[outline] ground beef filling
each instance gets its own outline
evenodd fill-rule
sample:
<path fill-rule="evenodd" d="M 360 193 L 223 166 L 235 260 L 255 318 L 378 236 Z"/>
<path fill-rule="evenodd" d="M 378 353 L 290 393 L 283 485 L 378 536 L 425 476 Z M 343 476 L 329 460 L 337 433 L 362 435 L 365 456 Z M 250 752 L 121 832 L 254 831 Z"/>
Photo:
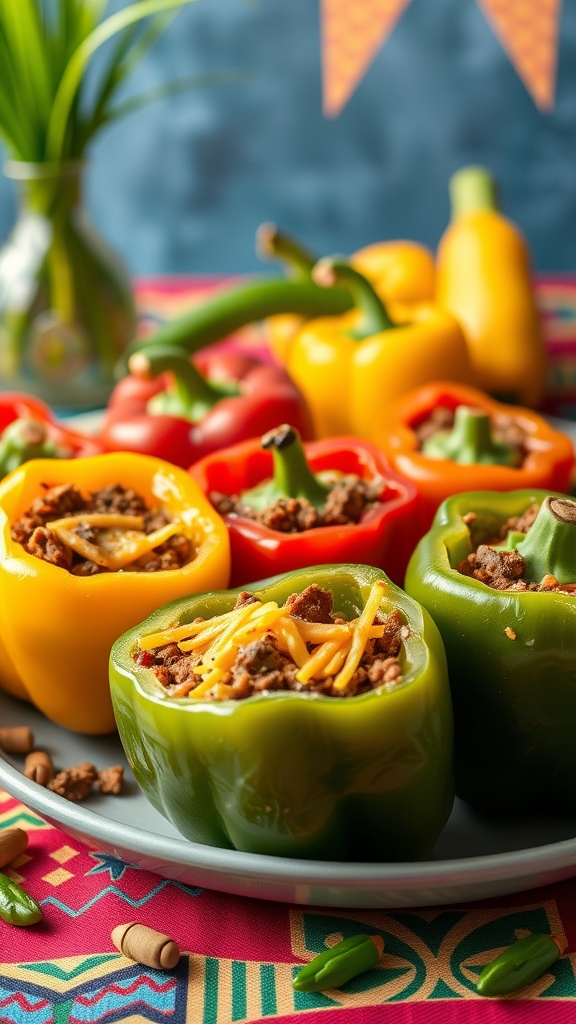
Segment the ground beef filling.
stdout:
<path fill-rule="evenodd" d="M 502 543 L 510 531 L 528 532 L 535 520 L 540 507 L 533 503 L 521 516 L 509 518 L 502 526 L 499 538 L 495 538 L 492 544 L 488 543 L 479 544 L 475 550 L 459 565 L 459 571 L 465 575 L 477 579 L 493 589 L 519 592 L 528 591 L 575 593 L 576 583 L 560 584 L 553 575 L 549 574 L 540 582 L 525 580 L 526 565 L 523 556 L 517 551 L 498 550 L 492 545 Z M 473 512 L 463 518 L 470 525 L 477 518 Z"/>
<path fill-rule="evenodd" d="M 366 511 L 381 499 L 382 487 L 382 480 L 369 481 L 351 475 L 335 483 L 329 491 L 324 508 L 317 510 L 306 498 L 281 498 L 264 509 L 258 511 L 243 503 L 241 495 L 229 495 L 211 491 L 210 500 L 220 515 L 242 516 L 259 522 L 273 530 L 284 533 L 299 533 L 316 527 L 352 524 L 358 523 Z"/>
<path fill-rule="evenodd" d="M 385 618 L 378 615 L 374 620 L 374 625 L 384 624 L 384 636 L 368 640 L 361 661 L 344 693 L 333 689 L 334 677 L 318 678 L 303 685 L 296 677 L 299 668 L 291 658 L 279 650 L 276 638 L 272 633 L 239 647 L 233 664 L 224 683 L 217 684 L 212 699 L 243 699 L 256 694 L 280 690 L 316 692 L 331 696 L 354 696 L 382 686 L 390 690 L 402 681 L 401 655 L 403 642 L 410 630 L 403 624 L 398 611 L 394 610 Z M 171 697 L 194 696 L 193 690 L 199 680 L 193 669 L 202 661 L 202 655 L 195 652 L 182 652 L 175 642 L 149 651 L 137 650 L 133 658 L 138 664 L 151 669 Z M 313 583 L 301 593 L 292 595 L 284 606 L 292 617 L 311 623 L 343 624 L 346 620 L 332 612 L 332 594 Z M 249 592 L 242 592 L 236 603 L 236 608 L 256 600 Z"/>
<path fill-rule="evenodd" d="M 503 416 L 493 416 L 491 420 L 491 430 L 495 441 L 518 450 L 518 464 L 520 465 L 524 460 L 526 453 L 527 438 L 526 433 L 513 417 Z M 438 433 L 451 430 L 454 425 L 454 409 L 438 405 L 423 421 L 413 425 L 412 429 L 417 437 L 420 448 L 431 437 Z"/>
<path fill-rule="evenodd" d="M 92 560 L 84 558 L 61 541 L 47 526 L 51 521 L 94 513 L 139 516 L 144 520 L 144 533 L 149 534 L 170 522 L 169 516 L 160 508 L 151 509 L 136 491 L 115 483 L 86 496 L 72 483 L 52 487 L 45 485 L 45 491 L 11 527 L 11 537 L 33 556 L 65 569 L 74 575 L 89 576 L 110 571 Z M 150 552 L 126 566 L 124 571 L 147 572 L 180 568 L 193 558 L 192 542 L 182 534 L 175 534 Z M 80 522 L 75 530 L 78 536 L 92 543 L 98 543 L 98 532 L 90 524 Z"/>

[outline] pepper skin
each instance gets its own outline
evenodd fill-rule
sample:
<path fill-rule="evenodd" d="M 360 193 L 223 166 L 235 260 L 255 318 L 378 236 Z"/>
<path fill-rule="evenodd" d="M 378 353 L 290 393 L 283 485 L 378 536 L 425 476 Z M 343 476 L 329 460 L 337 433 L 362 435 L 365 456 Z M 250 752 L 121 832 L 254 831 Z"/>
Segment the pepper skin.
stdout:
<path fill-rule="evenodd" d="M 110 398 L 101 434 L 102 443 L 110 451 L 132 451 L 159 457 L 185 468 L 214 450 L 258 435 L 276 426 L 280 419 L 291 424 L 306 438 L 311 437 L 312 427 L 305 401 L 284 370 L 248 356 L 234 354 L 204 353 L 198 361 L 202 368 L 202 373 L 181 348 L 148 344 L 143 350 L 132 355 L 129 362 L 131 373 L 117 384 Z M 218 381 L 210 381 L 213 365 Z"/>
<path fill-rule="evenodd" d="M 119 634 L 166 601 L 214 586 L 226 586 L 229 578 L 229 542 L 225 526 L 187 473 L 159 459 L 131 454 L 117 453 L 76 460 L 31 460 L 0 482 L 0 686 L 14 695 L 31 701 L 52 721 L 74 731 L 93 734 L 110 733 L 115 727 L 108 687 L 107 662 L 111 645 Z M 109 572 L 90 577 L 78 576 L 29 554 L 10 535 L 10 526 L 43 491 L 43 483 L 52 486 L 71 482 L 85 493 L 116 483 L 136 489 L 150 507 L 162 504 L 171 516 L 181 518 L 196 547 L 196 557 L 180 569 L 152 572 Z"/>
<path fill-rule="evenodd" d="M 430 305 L 413 306 L 399 325 L 393 321 L 381 300 L 367 280 L 339 257 L 319 261 L 314 271 L 315 280 L 328 287 L 345 285 L 351 289 L 357 308 L 338 317 L 317 318 L 304 326 L 291 344 L 287 366 L 289 373 L 306 398 L 311 411 L 316 437 L 352 434 L 374 441 L 375 423 L 381 409 L 400 395 L 443 374 L 449 379 L 472 383 L 472 373 L 465 341 L 459 326 L 453 318 Z"/>
<path fill-rule="evenodd" d="M 482 969 L 476 987 L 478 994 L 489 997 L 496 997 L 508 994 L 530 985 L 544 975 L 563 953 L 566 944 L 556 937 L 544 934 L 531 934 L 519 940 L 506 949 L 496 958 Z"/>
<path fill-rule="evenodd" d="M 424 530 L 428 529 L 438 507 L 444 499 L 459 492 L 480 489 L 502 491 L 534 487 L 562 491 L 568 490 L 574 459 L 573 447 L 567 436 L 556 430 L 542 417 L 530 410 L 497 402 L 480 390 L 445 381 L 435 381 L 401 396 L 378 417 L 375 441 L 385 454 L 391 466 L 403 477 L 412 481 L 420 494 Z M 454 457 L 432 458 L 421 450 L 415 427 L 429 418 L 435 410 L 442 407 L 454 410 L 462 406 L 481 411 L 493 418 L 502 417 L 511 418 L 526 434 L 528 449 L 521 466 L 498 464 L 494 457 L 485 462 L 484 445 L 479 443 L 474 461 L 466 463 L 456 461 Z"/>
<path fill-rule="evenodd" d="M 463 517 L 472 512 L 476 517 L 471 524 L 475 543 L 497 536 L 500 526 L 510 517 L 523 513 L 532 503 L 543 503 L 550 491 L 532 489 L 506 492 L 468 492 L 448 498 L 439 508 L 430 531 L 420 541 L 410 561 L 406 577 L 406 591 L 427 608 L 439 628 L 446 649 L 455 718 L 457 794 L 488 813 L 512 813 L 523 810 L 559 808 L 571 814 L 576 810 L 576 749 L 572 732 L 576 713 L 576 643 L 574 629 L 576 598 L 570 593 L 496 590 L 457 571 L 472 549 L 471 537 Z M 564 579 L 576 580 L 575 543 L 561 549 L 565 561 Z M 538 542 L 538 547 L 549 551 L 549 572 L 559 571 L 549 545 Z M 536 582 L 541 580 L 542 565 L 536 567 Z M 534 525 L 527 535 L 535 544 Z M 576 524 L 566 528 L 576 534 Z"/>
<path fill-rule="evenodd" d="M 49 407 L 35 397 L 25 393 L 13 392 L 5 392 L 0 395 L 0 478 L 31 458 L 43 458 L 80 457 L 100 454 L 103 450 L 97 439 L 77 433 L 58 421 L 53 415 Z"/>
<path fill-rule="evenodd" d="M 37 902 L 11 878 L 0 871 L 0 918 L 9 924 L 19 926 L 28 926 L 38 923 L 43 917 L 41 909 Z"/>
<path fill-rule="evenodd" d="M 383 569 L 398 585 L 402 583 L 408 560 L 421 533 L 418 527 L 420 517 L 419 498 L 415 487 L 392 471 L 376 445 L 351 437 L 340 437 L 304 444 L 304 455 L 309 464 L 308 475 L 333 471 L 356 475 L 368 480 L 382 479 L 382 502 L 369 509 L 358 523 L 315 527 L 299 533 L 282 533 L 245 516 L 228 514 L 223 517 L 229 531 L 232 561 L 231 586 L 239 586 L 271 574 L 328 562 L 346 561 L 371 564 Z M 272 477 L 274 463 L 283 453 L 264 449 L 259 441 L 256 439 L 218 451 L 193 465 L 190 471 L 206 495 L 213 491 L 238 496 Z M 291 481 L 286 473 L 275 496 L 306 497 L 316 504 L 301 478 Z"/>
<path fill-rule="evenodd" d="M 317 992 L 340 987 L 353 978 L 375 967 L 380 960 L 384 946 L 382 936 L 359 934 L 339 942 L 316 956 L 300 970 L 293 980 L 293 987 L 295 991 Z"/>
<path fill-rule="evenodd" d="M 455 316 L 461 325 L 467 342 L 478 386 L 502 400 L 537 408 L 542 401 L 546 380 L 545 348 L 532 278 L 528 246 L 518 227 L 500 213 L 497 207 L 494 181 L 486 168 L 464 167 L 451 178 L 452 220 L 441 239 L 437 254 L 437 285 L 436 300 L 440 306 Z"/>
<path fill-rule="evenodd" d="M 433 253 L 422 244 L 408 240 L 394 240 L 374 243 L 358 251 L 350 257 L 350 264 L 368 279 L 385 302 L 398 303 L 408 306 L 433 300 L 435 287 L 435 263 Z M 299 242 L 280 230 L 274 224 L 266 223 L 259 227 L 256 238 L 257 253 L 264 260 L 274 259 L 282 262 L 293 279 L 302 281 L 311 280 L 311 274 L 316 258 Z M 282 364 L 286 363 L 291 342 L 305 322 L 305 317 L 292 314 L 281 314 L 267 319 L 266 327 L 272 352 Z"/>
<path fill-rule="evenodd" d="M 111 649 L 111 691 L 121 740 L 137 780 L 150 802 L 190 840 L 210 845 L 280 856 L 359 860 L 399 860 L 419 858 L 431 848 L 448 817 L 452 802 L 452 721 L 443 650 L 436 628 L 420 607 L 391 583 L 382 605 L 385 612 L 397 606 L 411 630 L 405 644 L 404 683 L 387 692 L 375 690 L 349 699 L 295 691 L 275 691 L 239 700 L 210 701 L 168 697 L 151 671 L 133 661 L 141 637 L 159 629 L 232 610 L 238 590 L 209 594 L 172 603 L 120 638 Z M 373 583 L 386 577 L 371 566 L 333 565 L 283 575 L 253 585 L 250 590 L 283 606 L 288 597 L 314 583 L 333 592 L 335 610 L 352 619 L 364 605 Z"/>

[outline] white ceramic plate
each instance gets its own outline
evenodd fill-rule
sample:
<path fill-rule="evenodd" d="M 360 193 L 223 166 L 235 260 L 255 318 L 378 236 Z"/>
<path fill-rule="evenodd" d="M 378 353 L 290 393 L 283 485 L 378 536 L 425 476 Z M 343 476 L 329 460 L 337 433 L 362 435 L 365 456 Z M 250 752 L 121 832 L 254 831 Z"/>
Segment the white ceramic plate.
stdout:
<path fill-rule="evenodd" d="M 446 904 L 492 897 L 540 886 L 576 875 L 576 820 L 562 817 L 508 819 L 496 822 L 481 819 L 459 802 L 428 861 L 409 863 L 339 863 L 300 860 L 241 853 L 188 842 L 146 801 L 128 770 L 126 791 L 118 797 L 95 795 L 83 804 L 73 804 L 28 780 L 22 773 L 22 758 L 0 760 L 0 786 L 52 823 L 88 844 L 158 874 L 192 885 L 234 894 L 307 905 L 346 908 L 392 908 Z M 126 761 L 118 737 L 93 738 L 76 735 L 52 724 L 30 706 L 0 693 L 0 722 L 4 725 L 30 725 L 38 745 L 49 750 L 57 767 L 69 766 L 88 759 L 101 768 Z"/>

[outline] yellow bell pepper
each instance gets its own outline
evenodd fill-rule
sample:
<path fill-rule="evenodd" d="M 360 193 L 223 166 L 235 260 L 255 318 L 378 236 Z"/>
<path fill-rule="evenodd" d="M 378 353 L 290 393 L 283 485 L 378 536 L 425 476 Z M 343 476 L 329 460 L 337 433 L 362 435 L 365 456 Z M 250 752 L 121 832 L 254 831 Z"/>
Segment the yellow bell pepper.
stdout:
<path fill-rule="evenodd" d="M 31 460 L 7 476 L 0 484 L 0 685 L 13 695 L 29 700 L 55 723 L 80 733 L 105 734 L 116 729 L 108 685 L 108 660 L 111 646 L 119 635 L 166 602 L 194 593 L 223 588 L 228 586 L 230 567 L 229 541 L 226 527 L 188 472 L 153 457 L 128 453 L 115 453 L 73 460 Z M 11 536 L 11 526 L 45 490 L 45 486 L 73 483 L 85 494 L 118 483 L 139 493 L 150 508 L 162 506 L 172 519 L 178 519 L 194 546 L 195 556 L 181 568 L 152 572 L 105 572 L 84 578 L 32 555 Z"/>
<path fill-rule="evenodd" d="M 350 259 L 352 266 L 369 279 L 384 302 L 397 303 L 408 306 L 433 301 L 435 289 L 435 263 L 433 254 L 425 245 L 409 240 L 395 240 L 375 243 L 357 251 Z"/>
<path fill-rule="evenodd" d="M 414 304 L 433 300 L 435 285 L 435 265 L 433 253 L 422 244 L 408 240 L 394 240 L 374 243 L 358 251 L 350 257 L 350 264 L 370 281 L 384 302 L 398 303 L 409 306 Z M 277 259 L 283 262 L 292 276 L 305 280 L 309 278 L 315 263 L 314 257 L 302 244 L 280 231 L 274 224 L 261 224 L 257 234 L 257 250 L 262 259 Z M 269 343 L 273 352 L 281 363 L 286 363 L 291 342 L 306 321 L 304 317 L 292 314 L 280 314 L 267 319 L 266 324 Z"/>
<path fill-rule="evenodd" d="M 540 406 L 545 386 L 545 351 L 540 320 L 532 281 L 528 246 L 518 227 L 497 210 L 494 179 L 482 167 L 464 167 L 453 176 L 450 183 L 452 219 L 440 242 L 437 255 L 437 302 L 459 320 L 465 335 L 479 387 L 501 400 L 532 407 Z"/>
<path fill-rule="evenodd" d="M 312 414 L 314 429 L 317 437 L 351 434 L 371 440 L 375 437 L 378 415 L 390 401 L 420 385 L 442 376 L 454 381 L 472 384 L 473 375 L 463 334 L 453 317 L 428 304 L 404 308 L 402 322 L 395 323 L 370 282 L 342 258 L 325 258 L 318 263 L 312 273 L 316 283 L 328 286 L 347 286 L 355 299 L 356 307 L 338 317 L 322 317 L 306 322 L 290 345 L 287 367 L 291 376 L 304 395 Z"/>

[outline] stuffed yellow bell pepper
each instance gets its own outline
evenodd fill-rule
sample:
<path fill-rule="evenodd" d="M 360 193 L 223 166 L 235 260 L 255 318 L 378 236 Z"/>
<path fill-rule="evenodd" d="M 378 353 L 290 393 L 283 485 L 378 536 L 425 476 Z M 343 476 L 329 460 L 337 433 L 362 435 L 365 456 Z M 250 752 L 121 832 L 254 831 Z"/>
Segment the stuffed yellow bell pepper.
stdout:
<path fill-rule="evenodd" d="M 500 400 L 537 408 L 541 402 L 545 387 L 545 347 L 531 272 L 528 246 L 518 227 L 500 213 L 497 206 L 495 183 L 487 170 L 480 167 L 465 167 L 453 175 L 450 184 L 452 219 L 440 242 L 437 257 L 437 303 L 458 318 L 464 332 L 479 387 Z"/>
<path fill-rule="evenodd" d="M 358 251 L 350 259 L 351 266 L 367 277 L 384 301 L 409 305 L 433 300 L 435 285 L 435 265 L 433 253 L 425 246 L 412 240 L 392 240 L 373 243 Z M 292 278 L 305 281 L 310 279 L 316 261 L 312 254 L 299 242 L 272 224 L 267 223 L 261 225 L 257 233 L 257 251 L 262 259 L 274 259 L 282 262 Z M 280 361 L 285 364 L 291 342 L 306 320 L 304 316 L 287 313 L 268 318 L 266 325 L 270 347 Z"/>
<path fill-rule="evenodd" d="M 130 453 L 115 453 L 73 460 L 31 460 L 7 476 L 0 485 L 0 685 L 13 695 L 30 701 L 58 725 L 83 733 L 103 734 L 116 729 L 108 687 L 108 661 L 111 645 L 120 634 L 167 601 L 229 584 L 229 542 L 225 525 L 187 472 L 159 459 Z"/>
<path fill-rule="evenodd" d="M 340 256 L 320 260 L 313 270 L 313 277 L 318 285 L 348 288 L 355 304 L 352 310 L 337 317 L 319 317 L 306 323 L 291 343 L 286 368 L 309 404 L 316 437 L 351 434 L 370 440 L 374 438 L 377 416 L 388 403 L 406 392 L 441 376 L 456 382 L 473 383 L 473 375 L 463 334 L 458 324 L 452 316 L 429 304 L 416 305 L 404 308 L 401 321 L 396 322 L 369 281 Z"/>

